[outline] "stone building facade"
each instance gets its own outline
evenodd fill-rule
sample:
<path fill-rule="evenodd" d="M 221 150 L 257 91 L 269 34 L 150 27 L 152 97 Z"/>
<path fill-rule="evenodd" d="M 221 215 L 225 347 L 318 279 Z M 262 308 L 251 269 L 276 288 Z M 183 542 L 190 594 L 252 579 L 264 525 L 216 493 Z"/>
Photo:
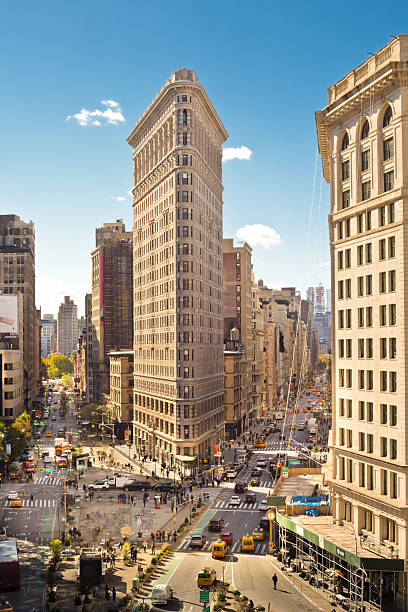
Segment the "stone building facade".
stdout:
<path fill-rule="evenodd" d="M 64 302 L 61 303 L 59 308 L 57 322 L 57 351 L 69 357 L 76 348 L 78 340 L 78 332 L 77 305 L 70 298 L 70 296 L 64 296 Z"/>
<path fill-rule="evenodd" d="M 134 127 L 127 141 L 133 149 L 134 179 L 133 195 L 134 323 L 134 350 L 135 366 L 134 391 L 136 432 L 139 446 L 165 463 L 174 461 L 199 468 L 201 459 L 211 457 L 216 443 L 222 438 L 224 420 L 222 278 L 222 146 L 227 137 L 227 133 L 205 91 L 193 70 L 182 69 L 174 72 Z"/>
<path fill-rule="evenodd" d="M 408 471 L 407 366 L 408 350 L 407 323 L 408 243 L 407 239 L 408 169 L 408 36 L 399 36 L 328 89 L 328 105 L 316 114 L 317 133 L 325 180 L 330 183 L 331 205 L 329 220 L 332 282 L 331 291 L 332 309 L 333 394 L 332 467 L 328 475 L 334 519 L 350 525 L 368 548 L 385 560 L 408 557 Z M 397 588 L 397 609 L 408 609 L 406 572 L 400 572 Z"/>
<path fill-rule="evenodd" d="M 133 350 L 121 350 L 109 352 L 110 366 L 110 394 L 109 405 L 111 410 L 110 415 L 110 421 L 113 425 L 115 430 L 115 435 L 117 439 L 133 442 L 134 438 L 133 397 L 134 375 L 134 365 Z"/>

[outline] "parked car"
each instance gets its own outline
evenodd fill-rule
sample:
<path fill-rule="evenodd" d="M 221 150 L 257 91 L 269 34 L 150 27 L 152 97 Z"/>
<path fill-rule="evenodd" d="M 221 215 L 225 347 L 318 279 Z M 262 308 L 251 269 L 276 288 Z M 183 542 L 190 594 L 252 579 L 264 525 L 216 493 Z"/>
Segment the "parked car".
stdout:
<path fill-rule="evenodd" d="M 109 488 L 109 484 L 105 481 L 97 481 L 89 484 L 88 487 L 89 490 L 108 490 Z"/>
<path fill-rule="evenodd" d="M 124 491 L 140 490 L 147 489 L 151 488 L 151 484 L 147 481 L 135 481 L 124 485 Z"/>

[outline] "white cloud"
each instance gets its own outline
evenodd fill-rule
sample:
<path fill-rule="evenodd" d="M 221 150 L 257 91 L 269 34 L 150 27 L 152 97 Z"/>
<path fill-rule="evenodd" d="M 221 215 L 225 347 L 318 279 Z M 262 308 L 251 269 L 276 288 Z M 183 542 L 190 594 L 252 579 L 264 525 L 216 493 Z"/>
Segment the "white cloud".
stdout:
<path fill-rule="evenodd" d="M 276 246 L 282 244 L 281 236 L 272 228 L 266 225 L 260 224 L 254 224 L 252 225 L 246 225 L 238 229 L 236 233 L 236 236 L 239 240 L 248 242 L 251 246 L 261 246 L 269 250 L 272 246 Z"/>
<path fill-rule="evenodd" d="M 133 195 L 132 190 L 127 190 L 126 192 L 129 197 L 133 197 Z"/>
<path fill-rule="evenodd" d="M 76 120 L 80 126 L 86 126 L 90 124 L 96 126 L 101 126 L 103 121 L 104 124 L 118 125 L 118 123 L 125 122 L 125 118 L 118 103 L 112 100 L 106 100 L 101 103 L 109 108 L 103 109 L 105 110 L 96 109 L 92 111 L 86 109 L 82 109 L 77 113 L 72 115 L 68 115 L 66 119 L 68 121 L 72 119 Z"/>
<path fill-rule="evenodd" d="M 119 107 L 119 103 L 113 100 L 101 100 L 102 104 L 111 108 L 115 108 Z"/>
<path fill-rule="evenodd" d="M 244 160 L 248 160 L 251 158 L 252 152 L 248 147 L 244 146 L 238 147 L 227 147 L 223 149 L 222 161 L 224 162 L 229 161 L 235 159 Z"/>
<path fill-rule="evenodd" d="M 126 198 L 122 196 L 115 196 L 111 198 L 117 202 L 121 202 L 125 201 Z"/>

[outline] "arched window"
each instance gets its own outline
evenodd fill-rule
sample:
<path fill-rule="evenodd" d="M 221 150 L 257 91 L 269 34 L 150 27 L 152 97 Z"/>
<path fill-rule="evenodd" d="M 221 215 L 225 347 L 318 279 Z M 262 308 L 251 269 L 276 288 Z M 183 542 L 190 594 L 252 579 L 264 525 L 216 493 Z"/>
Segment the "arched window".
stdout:
<path fill-rule="evenodd" d="M 182 117 L 182 123 L 185 127 L 187 124 L 187 111 L 185 110 L 183 110 Z"/>
<path fill-rule="evenodd" d="M 361 131 L 361 140 L 363 140 L 367 138 L 369 134 L 369 124 L 367 120 L 365 120 Z"/>
<path fill-rule="evenodd" d="M 383 121 L 383 128 L 389 126 L 391 122 L 392 118 L 392 111 L 390 106 L 388 106 L 384 114 Z"/>
<path fill-rule="evenodd" d="M 345 133 L 342 141 L 341 148 L 342 151 L 346 149 L 349 145 L 349 137 L 347 133 Z"/>

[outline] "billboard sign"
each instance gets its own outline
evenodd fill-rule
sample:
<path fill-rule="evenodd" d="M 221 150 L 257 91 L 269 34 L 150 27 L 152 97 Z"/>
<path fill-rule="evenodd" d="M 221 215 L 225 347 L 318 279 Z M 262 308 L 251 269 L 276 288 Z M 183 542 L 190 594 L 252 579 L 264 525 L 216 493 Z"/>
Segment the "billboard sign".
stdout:
<path fill-rule="evenodd" d="M 0 334 L 18 335 L 18 299 L 17 295 L 0 295 Z"/>

